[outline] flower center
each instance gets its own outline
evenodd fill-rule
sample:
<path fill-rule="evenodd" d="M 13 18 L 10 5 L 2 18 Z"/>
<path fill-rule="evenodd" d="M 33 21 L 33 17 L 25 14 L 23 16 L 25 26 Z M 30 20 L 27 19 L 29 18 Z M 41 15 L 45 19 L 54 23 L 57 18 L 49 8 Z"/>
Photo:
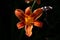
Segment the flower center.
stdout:
<path fill-rule="evenodd" d="M 33 23 L 33 18 L 29 16 L 27 16 L 26 18 L 25 16 L 25 21 L 26 25 L 29 25 Z"/>

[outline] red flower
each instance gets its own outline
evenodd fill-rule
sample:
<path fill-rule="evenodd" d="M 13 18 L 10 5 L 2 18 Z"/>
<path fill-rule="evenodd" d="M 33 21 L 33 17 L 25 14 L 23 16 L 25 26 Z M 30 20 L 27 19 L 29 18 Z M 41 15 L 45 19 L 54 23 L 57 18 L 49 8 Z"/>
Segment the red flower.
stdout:
<path fill-rule="evenodd" d="M 24 13 L 21 9 L 17 9 L 15 10 L 15 14 L 21 22 L 18 22 L 17 24 L 17 28 L 20 29 L 24 27 L 25 27 L 25 31 L 27 36 L 30 37 L 32 35 L 32 31 L 33 25 L 40 28 L 42 27 L 43 23 L 36 20 L 42 15 L 43 10 L 40 8 L 39 8 L 35 10 L 34 10 L 33 14 L 32 12 L 30 8 L 31 7 L 27 7 L 25 10 L 25 15 Z"/>
<path fill-rule="evenodd" d="M 35 0 L 25 0 L 26 3 L 30 3 L 31 2 Z M 40 4 L 40 0 L 36 0 L 36 1 L 38 5 Z"/>

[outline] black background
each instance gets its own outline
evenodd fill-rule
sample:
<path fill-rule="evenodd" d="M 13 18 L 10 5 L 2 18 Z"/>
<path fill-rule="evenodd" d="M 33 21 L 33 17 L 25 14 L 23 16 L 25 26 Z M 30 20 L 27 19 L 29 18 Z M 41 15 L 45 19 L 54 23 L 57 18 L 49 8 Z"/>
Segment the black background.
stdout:
<path fill-rule="evenodd" d="M 45 14 L 43 14 L 41 18 L 38 19 L 43 22 L 44 24 L 43 28 L 41 29 L 41 28 L 38 28 L 34 26 L 34 28 L 33 28 L 33 35 L 29 38 L 25 34 L 24 29 L 21 29 L 19 30 L 17 29 L 16 24 L 18 22 L 20 21 L 16 18 L 16 16 L 14 15 L 14 10 L 18 8 L 23 10 L 24 12 L 25 8 L 32 5 L 32 3 L 28 4 L 25 3 L 24 0 L 2 0 L 0 2 L 1 5 L 0 5 L 0 10 L 1 10 L 0 16 L 1 15 L 1 18 L 0 19 L 1 19 L 1 22 L 0 23 L 2 24 L 0 26 L 1 27 L 1 33 L 2 35 L 1 36 L 2 37 L 1 40 L 47 40 L 48 39 L 48 40 L 59 40 L 59 23 L 60 23 L 60 12 L 59 11 L 60 11 L 60 9 L 59 9 L 59 2 L 55 0 L 41 0 L 41 4 L 40 5 L 37 5 L 37 4 L 34 7 L 33 10 L 37 9 L 38 7 L 49 6 L 49 5 L 53 7 L 53 9 L 49 11 L 47 11 L 47 14 L 48 16 L 47 17 L 48 24 L 46 23 L 46 21 L 43 20 L 46 17 Z M 44 13 L 45 13 L 45 12 Z"/>

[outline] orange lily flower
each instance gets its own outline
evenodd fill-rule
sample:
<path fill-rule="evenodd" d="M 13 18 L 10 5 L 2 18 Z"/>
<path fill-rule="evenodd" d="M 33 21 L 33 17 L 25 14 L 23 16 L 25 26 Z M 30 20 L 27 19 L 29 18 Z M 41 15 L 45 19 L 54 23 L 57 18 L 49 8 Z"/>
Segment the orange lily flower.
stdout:
<path fill-rule="evenodd" d="M 35 0 L 25 0 L 26 3 L 30 3 L 31 2 Z M 38 5 L 39 3 L 40 5 L 40 0 L 36 0 Z"/>
<path fill-rule="evenodd" d="M 32 31 L 33 25 L 40 28 L 43 26 L 43 23 L 39 21 L 36 20 L 42 15 L 43 9 L 39 8 L 35 10 L 34 10 L 33 14 L 30 7 L 28 7 L 25 9 L 25 13 L 20 9 L 16 9 L 15 12 L 15 14 L 21 22 L 18 22 L 17 24 L 17 28 L 20 29 L 24 27 L 25 29 L 26 34 L 29 38 L 32 34 Z"/>

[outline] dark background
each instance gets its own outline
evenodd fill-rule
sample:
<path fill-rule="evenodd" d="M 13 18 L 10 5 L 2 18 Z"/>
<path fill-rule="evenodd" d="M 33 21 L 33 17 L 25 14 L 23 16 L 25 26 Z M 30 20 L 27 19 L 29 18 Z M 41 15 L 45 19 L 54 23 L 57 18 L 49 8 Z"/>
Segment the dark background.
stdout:
<path fill-rule="evenodd" d="M 59 27 L 60 21 L 60 11 L 59 13 L 60 10 L 59 5 L 59 1 L 53 0 L 41 0 L 41 4 L 39 5 L 36 4 L 33 9 L 34 10 L 38 8 L 38 7 L 49 6 L 49 5 L 53 7 L 53 9 L 49 11 L 47 11 L 47 18 L 46 15 L 45 11 L 41 18 L 37 19 L 43 22 L 44 23 L 43 28 L 38 28 L 34 26 L 33 30 L 33 34 L 29 39 L 25 34 L 25 33 L 24 29 L 22 29 L 18 30 L 16 26 L 16 23 L 19 22 L 18 18 L 16 18 L 16 16 L 14 14 L 14 10 L 18 8 L 23 10 L 24 11 L 26 7 L 33 5 L 31 4 L 33 3 L 27 4 L 23 1 L 25 0 L 1 0 L 0 3 L 1 4 L 0 6 L 1 14 L 0 12 L 1 16 L 0 20 L 1 18 L 0 24 L 1 22 L 0 28 L 1 26 L 1 32 L 0 30 L 1 34 L 1 38 L 2 36 L 1 40 L 59 40 L 59 29 L 60 25 Z M 47 21 L 44 20 L 45 16 L 47 19 Z M 47 24 L 47 22 L 48 22 L 48 23 Z"/>

